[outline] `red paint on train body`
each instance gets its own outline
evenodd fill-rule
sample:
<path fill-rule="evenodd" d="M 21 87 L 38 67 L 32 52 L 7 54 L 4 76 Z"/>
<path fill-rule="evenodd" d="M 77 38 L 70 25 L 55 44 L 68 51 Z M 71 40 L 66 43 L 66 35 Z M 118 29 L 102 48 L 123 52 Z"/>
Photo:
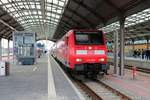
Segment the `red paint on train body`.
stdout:
<path fill-rule="evenodd" d="M 66 65 L 66 67 L 72 70 L 76 70 L 78 72 L 84 72 L 84 74 L 90 72 L 97 74 L 101 71 L 106 72 L 107 70 L 106 64 L 107 62 L 107 50 L 103 32 L 98 30 L 71 30 L 66 34 L 58 41 L 56 43 L 55 54 L 54 52 L 55 57 L 65 65 Z"/>

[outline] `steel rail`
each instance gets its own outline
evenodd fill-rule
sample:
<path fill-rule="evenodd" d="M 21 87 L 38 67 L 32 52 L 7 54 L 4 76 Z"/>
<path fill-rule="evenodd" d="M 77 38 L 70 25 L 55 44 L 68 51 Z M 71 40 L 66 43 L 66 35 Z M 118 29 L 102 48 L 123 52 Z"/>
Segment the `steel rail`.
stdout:
<path fill-rule="evenodd" d="M 110 86 L 99 80 L 95 80 L 97 83 L 103 86 L 109 90 L 113 92 L 111 93 L 114 93 L 121 97 L 122 99 L 123 100 L 132 100 L 130 97 L 122 93 L 114 88 L 113 88 Z"/>

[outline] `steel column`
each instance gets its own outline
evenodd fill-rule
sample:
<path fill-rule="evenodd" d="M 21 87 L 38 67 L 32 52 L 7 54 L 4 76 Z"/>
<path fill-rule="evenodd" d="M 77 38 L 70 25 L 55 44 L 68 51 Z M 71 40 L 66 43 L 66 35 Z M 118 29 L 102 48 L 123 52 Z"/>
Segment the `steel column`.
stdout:
<path fill-rule="evenodd" d="M 124 51 L 125 46 L 124 42 L 125 44 L 124 39 L 125 35 L 124 32 L 124 28 L 125 18 L 121 18 L 120 23 L 120 54 L 119 52 L 120 60 L 120 68 L 119 75 L 122 76 L 124 75 L 124 58 L 125 60 Z"/>
<path fill-rule="evenodd" d="M 117 29 L 114 33 L 114 66 L 115 64 L 114 69 L 114 74 L 118 74 L 118 31 Z"/>
<path fill-rule="evenodd" d="M 10 40 L 8 38 L 8 50 L 7 54 L 8 62 L 10 59 L 10 48 L 9 43 L 10 45 Z"/>
<path fill-rule="evenodd" d="M 149 48 L 149 37 L 146 37 L 147 42 L 146 45 L 147 51 Z"/>
<path fill-rule="evenodd" d="M 134 44 L 135 40 L 133 38 L 132 40 L 132 49 L 134 50 L 135 49 L 135 45 Z"/>
<path fill-rule="evenodd" d="M 0 38 L 0 62 L 2 59 L 2 38 Z"/>

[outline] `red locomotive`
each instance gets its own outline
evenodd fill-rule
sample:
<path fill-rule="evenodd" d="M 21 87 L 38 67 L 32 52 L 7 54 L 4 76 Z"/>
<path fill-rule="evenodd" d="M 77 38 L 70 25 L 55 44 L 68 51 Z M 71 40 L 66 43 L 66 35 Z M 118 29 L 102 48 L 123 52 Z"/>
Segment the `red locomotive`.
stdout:
<path fill-rule="evenodd" d="M 107 72 L 107 66 L 106 68 L 107 58 L 107 52 L 106 45 L 103 32 L 99 30 L 70 30 L 68 33 L 63 36 L 60 40 L 56 42 L 56 46 L 54 54 L 56 58 L 66 66 L 66 70 L 67 69 L 72 73 L 84 75 L 89 75 L 96 76 L 101 72 Z"/>

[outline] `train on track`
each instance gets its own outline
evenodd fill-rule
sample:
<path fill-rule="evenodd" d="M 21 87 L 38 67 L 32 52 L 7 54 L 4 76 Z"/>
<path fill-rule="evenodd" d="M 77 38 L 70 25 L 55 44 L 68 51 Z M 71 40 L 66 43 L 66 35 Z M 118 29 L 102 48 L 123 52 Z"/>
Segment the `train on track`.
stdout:
<path fill-rule="evenodd" d="M 106 67 L 107 59 L 107 49 L 103 32 L 99 30 L 79 30 L 75 29 L 77 30 L 71 30 L 67 33 L 59 40 L 58 40 L 53 48 L 52 53 L 52 55 L 62 63 L 65 65 L 65 68 L 69 73 L 79 75 L 84 75 L 92 77 L 97 77 L 97 76 L 100 72 L 104 73 L 107 72 L 107 65 Z"/>

